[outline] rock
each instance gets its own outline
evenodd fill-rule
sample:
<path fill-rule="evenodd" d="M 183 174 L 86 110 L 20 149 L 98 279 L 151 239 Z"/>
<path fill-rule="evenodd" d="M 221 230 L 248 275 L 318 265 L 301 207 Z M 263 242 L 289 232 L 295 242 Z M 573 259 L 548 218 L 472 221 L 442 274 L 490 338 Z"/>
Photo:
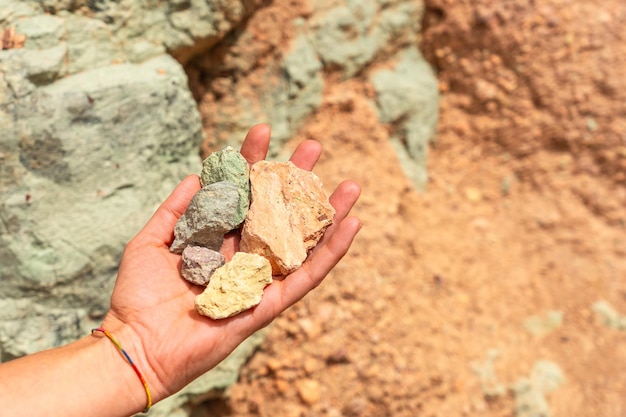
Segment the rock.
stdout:
<path fill-rule="evenodd" d="M 216 269 L 224 265 L 225 259 L 221 253 L 204 247 L 196 246 L 186 246 L 182 253 L 182 260 L 181 275 L 188 281 L 194 284 L 199 285 L 206 286 L 209 282 L 212 275 Z"/>
<path fill-rule="evenodd" d="M 131 62 L 140 62 L 141 58 L 147 59 L 170 51 L 175 58 L 183 63 L 196 54 L 207 50 L 227 34 L 264 5 L 264 0 L 190 0 L 155 3 L 140 1 L 107 2 L 89 1 L 23 0 L 3 0 L 0 16 L 0 23 L 12 24 L 25 16 L 38 15 L 77 16 L 82 13 L 90 15 L 90 20 L 106 25 L 108 36 L 124 46 L 125 52 Z M 98 44 L 99 39 L 93 39 L 89 36 L 83 36 L 87 43 Z M 142 55 L 132 56 L 140 50 L 149 53 Z M 97 47 L 89 53 L 100 55 Z"/>
<path fill-rule="evenodd" d="M 396 0 L 382 2 L 368 1 L 367 2 L 343 1 L 334 2 L 337 6 L 330 8 L 322 8 L 314 14 L 309 23 L 315 47 L 326 67 L 340 67 L 346 77 L 352 77 L 360 71 L 387 47 L 394 38 L 404 38 L 409 43 L 416 43 L 420 28 L 419 20 L 414 18 L 422 13 L 421 3 Z"/>
<path fill-rule="evenodd" d="M 243 251 L 262 255 L 269 259 L 274 275 L 287 275 L 301 266 L 310 251 L 317 243 L 326 229 L 333 221 L 335 211 L 329 202 L 320 180 L 314 173 L 299 168 L 290 162 L 276 162 L 260 161 L 252 166 L 250 174 L 252 201 L 242 232 L 240 246 Z"/>
<path fill-rule="evenodd" d="M 196 311 L 202 315 L 215 319 L 227 318 L 249 309 L 259 304 L 262 298 L 264 288 L 272 282 L 272 274 L 270 262 L 260 255 L 237 252 L 229 262 L 215 271 L 205 291 L 196 297 L 195 304 Z"/>
<path fill-rule="evenodd" d="M 213 153 L 203 161 L 203 166 L 201 176 L 201 183 L 203 187 L 217 182 L 228 181 L 237 185 L 239 194 L 239 202 L 235 216 L 235 228 L 239 226 L 245 220 L 249 207 L 250 199 L 249 167 L 247 161 L 240 152 L 229 146 L 222 150 Z"/>
<path fill-rule="evenodd" d="M 490 349 L 487 353 L 487 358 L 482 362 L 475 362 L 471 364 L 472 369 L 477 376 L 479 377 L 483 394 L 488 399 L 494 399 L 507 394 L 507 386 L 499 380 L 496 374 L 494 364 L 495 360 L 501 355 L 496 349 Z"/>
<path fill-rule="evenodd" d="M 523 321 L 523 326 L 527 331 L 536 336 L 544 336 L 562 326 L 564 312 L 556 310 L 551 310 L 541 315 L 532 316 Z"/>
<path fill-rule="evenodd" d="M 597 315 L 603 319 L 604 325 L 617 330 L 626 330 L 626 316 L 619 313 L 608 301 L 604 300 L 600 300 L 593 304 L 592 309 Z"/>
<path fill-rule="evenodd" d="M 174 232 L 175 239 L 169 250 L 175 253 L 182 253 L 185 247 L 189 245 L 202 246 L 219 252 L 225 234 L 235 228 L 235 215 L 239 202 L 239 193 L 236 185 L 231 182 L 225 181 L 214 183 L 200 189 L 194 196 L 190 202 L 187 209 L 175 225 Z"/>
<path fill-rule="evenodd" d="M 297 381 L 296 382 L 296 387 L 299 395 L 301 399 L 305 404 L 309 405 L 313 405 L 319 402 L 321 396 L 319 383 L 315 380 L 311 379 L 302 379 Z"/>
<path fill-rule="evenodd" d="M 396 125 L 395 134 L 391 139 L 405 173 L 413 182 L 418 189 L 423 189 L 427 181 L 426 165 L 428 144 L 435 136 L 438 117 L 438 83 L 434 73 L 417 48 L 411 47 L 400 52 L 395 57 L 396 61 L 393 66 L 372 73 L 370 80 L 374 87 L 380 122 Z"/>
<path fill-rule="evenodd" d="M 556 363 L 545 360 L 539 360 L 533 367 L 530 377 L 522 377 L 511 386 L 515 399 L 515 417 L 535 417 L 537 416 L 548 417 L 552 416 L 546 396 L 546 395 L 555 390 L 564 383 L 565 378 L 561 369 Z"/>

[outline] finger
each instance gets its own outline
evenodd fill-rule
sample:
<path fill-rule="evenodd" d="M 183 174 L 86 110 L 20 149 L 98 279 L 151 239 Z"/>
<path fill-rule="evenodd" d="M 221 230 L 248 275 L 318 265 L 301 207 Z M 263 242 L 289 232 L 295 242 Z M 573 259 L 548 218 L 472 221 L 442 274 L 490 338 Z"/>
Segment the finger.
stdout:
<path fill-rule="evenodd" d="M 282 281 L 277 282 L 276 286 L 281 286 L 286 283 L 299 282 L 301 286 L 295 285 L 295 292 L 290 295 L 287 291 L 280 294 L 280 301 L 272 306 L 277 314 L 298 300 L 317 285 L 345 254 L 362 225 L 358 218 L 345 218 L 358 199 L 361 190 L 359 184 L 353 181 L 344 181 L 337 188 L 330 197 L 330 201 L 336 211 L 334 224 L 327 229 L 323 237 L 300 269 L 290 275 Z M 267 291 L 273 291 L 270 286 Z M 305 279 L 298 277 L 304 275 Z M 258 314 L 271 314 L 267 312 Z"/>
<path fill-rule="evenodd" d="M 360 195 L 361 191 L 359 184 L 353 181 L 345 181 L 340 184 L 330 196 L 329 201 L 335 210 L 335 214 L 333 224 L 327 228 L 322 238 L 313 250 L 313 252 L 322 246 L 337 226 L 350 212 Z"/>
<path fill-rule="evenodd" d="M 251 165 L 261 160 L 265 159 L 269 146 L 271 130 L 269 125 L 265 124 L 260 124 L 252 127 L 247 134 L 241 147 L 241 153 L 248 162 Z"/>
<path fill-rule="evenodd" d="M 229 262 L 237 251 L 239 250 L 240 234 L 240 230 L 236 230 L 227 233 L 224 237 L 224 240 L 220 252 L 225 258 L 226 262 Z"/>
<path fill-rule="evenodd" d="M 348 215 L 350 211 L 360 196 L 361 190 L 360 185 L 353 181 L 347 180 L 339 184 L 329 198 L 331 204 L 335 210 L 335 217 L 334 215 L 335 222 L 339 222 Z"/>
<path fill-rule="evenodd" d="M 360 219 L 353 217 L 346 217 L 339 223 L 329 236 L 328 240 L 318 247 L 320 248 L 310 255 L 301 268 L 284 280 L 285 287 L 283 290 L 283 302 L 286 302 L 288 306 L 296 302 L 308 292 L 317 286 L 331 270 L 343 257 L 347 252 L 357 234 L 360 230 L 362 226 Z"/>
<path fill-rule="evenodd" d="M 168 245 L 173 241 L 174 235 L 174 226 L 178 220 L 186 210 L 192 198 L 201 187 L 198 175 L 191 175 L 184 179 L 161 205 L 137 236 L 139 238 L 149 238 L 154 239 L 154 243 L 158 245 L 164 244 Z"/>
<path fill-rule="evenodd" d="M 302 169 L 308 170 L 312 170 L 315 165 L 319 159 L 321 155 L 322 151 L 322 147 L 320 143 L 314 140 L 307 140 L 300 143 L 297 147 L 290 159 L 295 165 Z"/>

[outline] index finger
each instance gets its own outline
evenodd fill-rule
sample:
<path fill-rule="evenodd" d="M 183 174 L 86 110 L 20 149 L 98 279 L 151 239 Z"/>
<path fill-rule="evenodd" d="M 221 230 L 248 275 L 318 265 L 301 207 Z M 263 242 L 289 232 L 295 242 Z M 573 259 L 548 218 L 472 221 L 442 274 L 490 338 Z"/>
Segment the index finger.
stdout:
<path fill-rule="evenodd" d="M 248 162 L 251 165 L 257 162 L 265 159 L 269 146 L 271 129 L 269 125 L 265 124 L 259 124 L 252 127 L 247 134 L 241 146 L 240 152 Z"/>

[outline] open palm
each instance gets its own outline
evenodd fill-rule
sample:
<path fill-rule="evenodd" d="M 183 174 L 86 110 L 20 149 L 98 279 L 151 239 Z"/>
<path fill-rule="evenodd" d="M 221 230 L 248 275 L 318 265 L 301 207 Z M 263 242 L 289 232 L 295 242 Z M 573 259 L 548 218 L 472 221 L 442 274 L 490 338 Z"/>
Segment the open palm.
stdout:
<path fill-rule="evenodd" d="M 200 315 L 194 311 L 194 299 L 203 289 L 187 282 L 180 275 L 181 257 L 169 251 L 175 223 L 184 212 L 193 195 L 201 188 L 197 175 L 184 179 L 157 211 L 139 234 L 129 242 L 124 252 L 111 302 L 111 308 L 102 325 L 122 340 L 144 373 L 156 402 L 174 393 L 199 376 L 215 366 L 251 334 L 270 323 L 277 315 L 317 286 L 347 251 L 361 225 L 357 218 L 347 216 L 360 194 L 359 185 L 349 181 L 341 183 L 329 198 L 336 211 L 335 221 L 301 268 L 284 279 L 275 281 L 266 288 L 261 303 L 254 308 L 230 318 L 216 321 Z M 241 154 L 252 164 L 265 158 L 269 143 L 269 126 L 259 125 L 251 129 L 242 145 Z M 303 169 L 312 169 L 321 154 L 321 147 L 316 141 L 304 141 L 296 150 L 290 160 Z M 239 238 L 235 233 L 226 237 L 221 251 L 228 261 L 238 249 Z"/>

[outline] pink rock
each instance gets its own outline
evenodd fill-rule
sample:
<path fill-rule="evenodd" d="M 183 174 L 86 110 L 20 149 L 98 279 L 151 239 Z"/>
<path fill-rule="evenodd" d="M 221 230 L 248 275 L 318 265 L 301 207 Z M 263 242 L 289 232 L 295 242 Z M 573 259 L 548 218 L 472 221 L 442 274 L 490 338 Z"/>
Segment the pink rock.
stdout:
<path fill-rule="evenodd" d="M 262 255 L 270 261 L 273 275 L 286 275 L 294 271 L 302 265 L 310 250 L 314 248 L 323 235 L 327 227 L 332 224 L 335 211 L 331 205 L 320 180 L 314 173 L 299 168 L 290 162 L 276 162 L 260 161 L 253 165 L 250 172 L 252 202 L 242 232 L 241 249 L 246 252 Z"/>

